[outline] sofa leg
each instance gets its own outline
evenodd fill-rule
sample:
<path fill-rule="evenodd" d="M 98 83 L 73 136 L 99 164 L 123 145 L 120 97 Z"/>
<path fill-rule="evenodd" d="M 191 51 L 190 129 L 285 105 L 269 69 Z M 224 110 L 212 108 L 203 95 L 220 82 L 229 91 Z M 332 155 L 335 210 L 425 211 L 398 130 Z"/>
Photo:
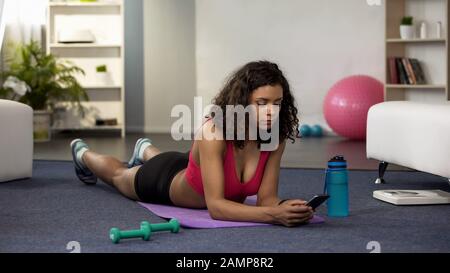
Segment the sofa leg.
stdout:
<path fill-rule="evenodd" d="M 379 165 L 379 171 L 378 169 L 379 175 L 379 176 L 375 182 L 375 184 L 385 184 L 384 175 L 389 163 L 382 161 Z"/>

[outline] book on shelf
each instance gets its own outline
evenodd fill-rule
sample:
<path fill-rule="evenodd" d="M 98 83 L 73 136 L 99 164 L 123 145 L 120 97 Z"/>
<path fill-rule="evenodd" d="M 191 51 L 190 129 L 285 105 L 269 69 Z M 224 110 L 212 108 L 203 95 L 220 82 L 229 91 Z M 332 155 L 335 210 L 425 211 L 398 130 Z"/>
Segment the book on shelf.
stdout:
<path fill-rule="evenodd" d="M 406 58 L 402 58 L 402 62 L 404 66 L 408 76 L 408 82 L 411 84 L 417 84 L 416 78 L 412 69 L 409 59 Z"/>
<path fill-rule="evenodd" d="M 414 59 L 410 59 L 410 60 L 412 67 L 413 70 L 417 78 L 418 85 L 419 84 L 426 84 L 426 81 L 424 73 L 421 65 L 419 61 L 420 60 Z"/>
<path fill-rule="evenodd" d="M 397 72 L 397 66 L 395 58 L 389 58 L 388 60 L 389 72 L 390 78 L 390 82 L 393 84 L 397 84 L 401 81 L 399 81 L 399 76 Z"/>
<path fill-rule="evenodd" d="M 390 78 L 389 80 L 390 84 L 416 85 L 420 84 L 421 85 L 426 84 L 426 80 L 424 74 L 421 63 L 416 59 L 412 58 L 396 57 L 389 57 L 388 60 L 388 74 Z"/>

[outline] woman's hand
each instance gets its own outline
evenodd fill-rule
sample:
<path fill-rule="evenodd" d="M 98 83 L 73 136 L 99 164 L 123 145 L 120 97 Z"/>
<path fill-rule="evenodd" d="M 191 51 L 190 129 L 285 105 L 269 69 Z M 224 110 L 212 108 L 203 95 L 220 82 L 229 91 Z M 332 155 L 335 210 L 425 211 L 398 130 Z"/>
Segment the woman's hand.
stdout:
<path fill-rule="evenodd" d="M 305 205 L 308 202 L 301 200 L 289 200 L 274 208 L 273 216 L 276 223 L 281 224 L 287 227 L 293 227 L 302 224 L 306 223 L 313 218 L 314 212 L 312 208 Z"/>

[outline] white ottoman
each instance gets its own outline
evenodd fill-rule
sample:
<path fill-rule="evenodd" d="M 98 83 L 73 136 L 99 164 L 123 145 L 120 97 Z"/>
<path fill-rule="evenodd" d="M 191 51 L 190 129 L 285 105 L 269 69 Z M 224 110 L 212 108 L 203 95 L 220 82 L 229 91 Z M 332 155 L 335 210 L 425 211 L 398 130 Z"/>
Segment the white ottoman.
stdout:
<path fill-rule="evenodd" d="M 395 164 L 446 178 L 450 178 L 450 102 L 439 104 L 429 104 L 406 101 L 384 102 L 370 108 L 368 115 L 367 142 L 367 158 L 381 161 L 379 168 L 379 177 L 375 183 L 384 183 L 384 174 L 389 163 Z"/>
<path fill-rule="evenodd" d="M 4 182 L 32 177 L 33 147 L 33 111 L 31 107 L 17 102 L 5 100 L 0 100 L 0 182 Z"/>

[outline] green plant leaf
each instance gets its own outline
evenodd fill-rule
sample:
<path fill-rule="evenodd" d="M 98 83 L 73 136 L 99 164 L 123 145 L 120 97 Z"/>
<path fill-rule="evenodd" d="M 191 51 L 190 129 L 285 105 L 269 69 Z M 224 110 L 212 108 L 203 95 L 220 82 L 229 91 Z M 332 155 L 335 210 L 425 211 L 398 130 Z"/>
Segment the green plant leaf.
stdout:
<path fill-rule="evenodd" d="M 401 25 L 411 25 L 409 26 L 413 25 L 413 17 L 411 16 L 404 16 L 401 21 Z"/>
<path fill-rule="evenodd" d="M 100 73 L 104 73 L 107 72 L 107 66 L 105 65 L 100 65 L 102 66 L 97 66 L 96 69 L 96 71 Z"/>
<path fill-rule="evenodd" d="M 29 105 L 36 110 L 53 109 L 56 103 L 63 101 L 68 101 L 77 106 L 81 113 L 85 113 L 80 101 L 88 101 L 89 98 L 86 92 L 81 86 L 77 80 L 75 75 L 85 75 L 85 72 L 70 61 L 59 59 L 54 54 L 46 54 L 36 41 L 32 41 L 28 44 L 13 45 L 15 48 L 14 53 L 6 57 L 7 66 L 10 68 L 2 74 L 4 78 L 8 76 L 14 76 L 23 81 L 30 87 L 31 91 L 19 98 L 15 98 L 14 93 L 10 90 L 0 89 L 0 97 L 5 98 L 12 98 Z"/>

